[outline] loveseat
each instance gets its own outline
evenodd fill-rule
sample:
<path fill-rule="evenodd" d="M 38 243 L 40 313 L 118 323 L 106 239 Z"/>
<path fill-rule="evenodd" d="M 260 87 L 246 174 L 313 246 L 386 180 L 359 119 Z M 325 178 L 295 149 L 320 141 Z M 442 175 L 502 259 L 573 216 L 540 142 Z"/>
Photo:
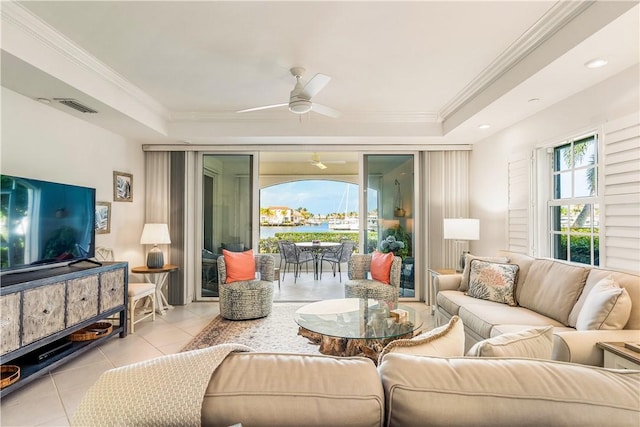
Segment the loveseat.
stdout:
<path fill-rule="evenodd" d="M 445 323 L 456 314 L 463 320 L 466 335 L 465 344 L 467 350 L 479 341 L 536 326 L 552 325 L 554 329 L 552 359 L 562 361 L 599 366 L 603 366 L 603 351 L 596 346 L 597 342 L 640 342 L 640 277 L 637 275 L 596 268 L 586 267 L 555 260 L 536 258 L 508 251 L 501 251 L 494 257 L 477 259 L 469 254 L 463 274 L 441 275 L 434 279 L 437 324 Z M 505 263 L 517 266 L 513 294 L 514 305 L 476 297 L 468 295 L 472 264 L 482 266 L 483 259 L 487 265 Z M 602 303 L 600 313 L 590 313 L 598 303 Z M 630 305 L 628 319 L 623 316 Z M 618 295 L 611 298 L 611 291 Z M 603 315 L 602 311 L 611 310 Z M 616 286 L 623 289 L 616 291 Z M 599 295 L 596 290 L 603 290 Z M 612 304 L 617 306 L 612 310 Z"/>
<path fill-rule="evenodd" d="M 370 359 L 358 357 L 344 358 L 320 355 L 242 352 L 228 354 L 211 375 L 196 359 L 213 348 L 162 357 L 164 361 L 154 373 L 152 363 L 145 362 L 111 371 L 122 374 L 97 383 L 85 396 L 74 417 L 73 425 L 185 425 L 261 427 L 320 426 L 380 427 L 385 426 L 533 426 L 633 426 L 640 422 L 640 371 L 618 371 L 589 366 L 544 360 L 515 358 L 430 357 L 393 353 L 385 355 L 378 367 Z M 142 405 L 155 403 L 158 398 L 166 400 L 167 417 L 159 420 L 156 412 Z M 184 394 L 193 390 L 195 382 L 201 382 L 203 392 L 184 403 Z M 116 400 L 124 388 L 144 387 L 144 391 L 131 393 L 132 397 Z M 195 405 L 195 419 L 181 413 L 190 403 Z M 153 379 L 157 377 L 166 379 L 154 395 Z"/>

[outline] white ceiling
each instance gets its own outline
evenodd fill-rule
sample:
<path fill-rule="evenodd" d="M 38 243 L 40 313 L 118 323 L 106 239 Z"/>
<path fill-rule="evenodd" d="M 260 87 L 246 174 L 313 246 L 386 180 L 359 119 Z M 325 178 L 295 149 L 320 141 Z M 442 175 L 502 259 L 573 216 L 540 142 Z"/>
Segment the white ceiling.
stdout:
<path fill-rule="evenodd" d="M 275 2 L 169 1 L 29 1 L 3 7 L 3 85 L 31 97 L 74 97 L 101 112 L 86 119 L 146 143 L 248 144 L 471 144 L 639 62 L 639 7 L 636 2 L 470 1 L 351 2 L 291 1 Z M 14 20 L 47 38 L 53 51 L 63 43 L 50 35 L 55 32 L 75 49 L 71 55 L 90 65 L 100 82 L 115 82 L 147 106 L 147 111 L 131 111 L 97 90 L 90 91 L 59 67 L 49 70 L 29 56 L 26 46 L 11 45 Z M 343 112 L 339 119 L 330 119 L 313 112 L 300 117 L 283 109 L 237 114 L 235 110 L 286 102 L 295 82 L 288 69 L 294 65 L 307 68 L 306 80 L 320 72 L 333 78 L 314 100 Z M 589 71 L 583 64 L 594 57 L 606 57 L 609 66 Z M 489 122 L 493 127 L 483 131 L 476 126 Z"/>

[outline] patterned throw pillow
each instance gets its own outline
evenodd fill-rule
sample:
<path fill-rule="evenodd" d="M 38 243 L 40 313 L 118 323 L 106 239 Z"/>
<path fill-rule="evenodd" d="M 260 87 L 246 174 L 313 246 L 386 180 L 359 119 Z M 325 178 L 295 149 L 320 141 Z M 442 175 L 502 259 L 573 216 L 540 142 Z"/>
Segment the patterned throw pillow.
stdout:
<path fill-rule="evenodd" d="M 507 304 L 511 306 L 515 306 L 514 291 L 515 284 L 517 280 L 517 275 L 519 267 L 515 264 L 505 264 L 488 262 L 475 259 L 471 261 L 470 270 L 470 274 L 469 289 L 466 294 L 475 298 L 483 299 Z"/>

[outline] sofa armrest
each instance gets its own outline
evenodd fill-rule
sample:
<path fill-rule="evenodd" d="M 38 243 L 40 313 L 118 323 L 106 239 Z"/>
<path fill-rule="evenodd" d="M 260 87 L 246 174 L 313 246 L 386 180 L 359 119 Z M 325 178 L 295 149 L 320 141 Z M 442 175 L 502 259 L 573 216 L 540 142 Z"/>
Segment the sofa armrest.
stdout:
<path fill-rule="evenodd" d="M 434 286 L 435 294 L 443 290 L 456 290 L 459 288 L 462 278 L 462 273 L 454 273 L 456 274 L 438 275 L 434 277 Z"/>
<path fill-rule="evenodd" d="M 559 331 L 554 333 L 552 359 L 561 361 L 598 366 L 603 366 L 603 350 L 595 346 L 599 342 L 640 342 L 640 330 L 590 330 L 586 331 Z"/>

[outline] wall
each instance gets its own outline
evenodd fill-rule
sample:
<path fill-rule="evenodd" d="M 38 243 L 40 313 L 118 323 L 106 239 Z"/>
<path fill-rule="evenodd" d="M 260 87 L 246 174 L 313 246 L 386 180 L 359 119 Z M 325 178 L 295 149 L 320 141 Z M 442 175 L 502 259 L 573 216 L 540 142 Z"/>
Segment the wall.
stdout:
<path fill-rule="evenodd" d="M 636 65 L 584 91 L 574 95 L 474 145 L 471 155 L 470 170 L 470 200 L 471 216 L 480 219 L 481 231 L 481 240 L 472 243 L 470 252 L 480 254 L 493 254 L 498 250 L 507 248 L 507 243 L 508 161 L 526 158 L 537 147 L 553 142 L 558 142 L 583 131 L 596 130 L 606 122 L 640 111 L 640 87 L 639 83 L 640 67 Z"/>
<path fill-rule="evenodd" d="M 139 242 L 144 220 L 144 154 L 139 144 L 2 87 L 1 97 L 1 148 L 0 171 L 6 174 L 96 188 L 96 201 L 111 201 L 111 233 L 96 235 L 96 246 L 112 247 L 117 260 L 129 261 L 131 267 L 145 264 L 144 250 Z M 133 202 L 113 202 L 113 170 L 134 174 Z"/>

